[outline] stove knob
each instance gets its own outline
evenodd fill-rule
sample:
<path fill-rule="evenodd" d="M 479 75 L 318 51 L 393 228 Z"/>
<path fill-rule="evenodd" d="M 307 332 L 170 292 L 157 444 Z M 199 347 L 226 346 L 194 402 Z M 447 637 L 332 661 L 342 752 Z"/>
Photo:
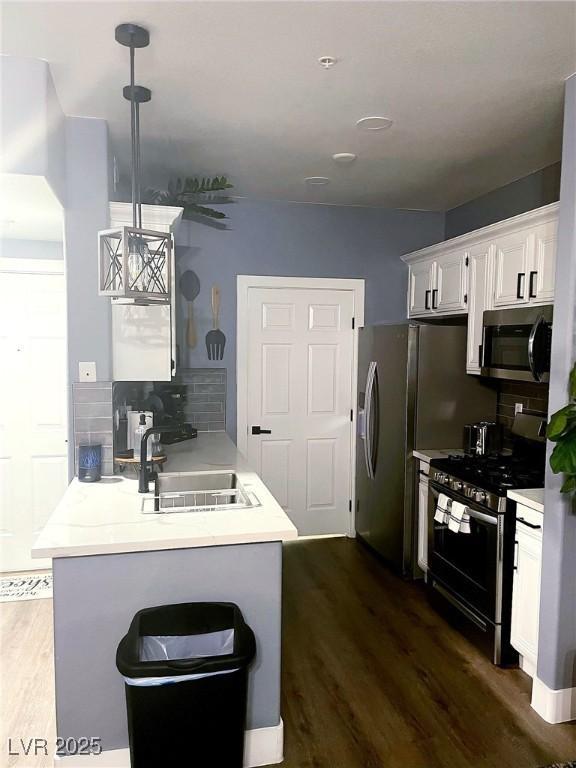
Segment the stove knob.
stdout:
<path fill-rule="evenodd" d="M 450 481 L 450 479 L 448 475 L 445 475 L 442 480 L 442 483 L 446 485 L 449 485 Z"/>
<path fill-rule="evenodd" d="M 438 472 L 437 471 L 435 478 L 437 482 L 441 483 L 444 481 L 445 475 L 444 473 Z"/>
<path fill-rule="evenodd" d="M 472 498 L 475 496 L 476 490 L 474 487 L 470 486 L 466 486 L 465 489 L 465 495 L 470 498 Z"/>
<path fill-rule="evenodd" d="M 460 481 L 453 481 L 452 486 L 453 489 L 456 490 L 462 490 L 463 487 L 463 483 Z"/>
<path fill-rule="evenodd" d="M 482 502 L 486 501 L 487 496 L 486 492 L 478 490 L 475 493 L 475 500 L 478 502 Z"/>

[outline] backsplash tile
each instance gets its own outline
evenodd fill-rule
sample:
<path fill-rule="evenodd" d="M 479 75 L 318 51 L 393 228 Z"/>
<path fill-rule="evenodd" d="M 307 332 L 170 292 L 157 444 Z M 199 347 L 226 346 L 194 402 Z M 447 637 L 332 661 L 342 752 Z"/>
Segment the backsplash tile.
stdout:
<path fill-rule="evenodd" d="M 510 434 L 514 417 L 515 403 L 522 403 L 524 410 L 528 410 L 548 414 L 548 395 L 549 389 L 548 384 L 541 384 L 533 382 L 526 382 L 499 380 L 497 403 L 497 421 L 502 425 L 504 446 L 510 448 Z"/>
<path fill-rule="evenodd" d="M 199 369 L 181 369 L 172 382 L 114 382 L 112 413 L 119 416 L 114 418 L 114 447 L 116 451 L 123 451 L 127 446 L 127 440 L 125 414 L 129 410 L 149 410 L 157 414 L 155 424 L 159 419 L 165 423 L 191 423 L 200 432 L 224 431 L 226 427 L 226 406 L 227 370 L 222 368 L 203 368 Z"/>
<path fill-rule="evenodd" d="M 102 475 L 113 475 L 113 429 L 112 406 L 112 382 L 82 382 L 73 384 L 74 438 L 75 462 L 75 469 L 76 475 L 78 470 L 78 446 L 87 443 L 99 443 L 103 446 L 102 451 Z"/>

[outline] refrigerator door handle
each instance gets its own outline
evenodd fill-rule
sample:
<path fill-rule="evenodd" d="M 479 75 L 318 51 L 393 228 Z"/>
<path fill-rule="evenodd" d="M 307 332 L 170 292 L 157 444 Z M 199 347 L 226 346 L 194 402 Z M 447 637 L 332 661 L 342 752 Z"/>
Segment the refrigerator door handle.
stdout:
<path fill-rule="evenodd" d="M 364 421 L 365 425 L 364 432 L 364 452 L 366 471 L 369 479 L 373 479 L 374 475 L 372 457 L 372 428 L 371 430 L 374 385 L 376 369 L 376 362 L 372 361 L 369 365 L 366 384 Z"/>

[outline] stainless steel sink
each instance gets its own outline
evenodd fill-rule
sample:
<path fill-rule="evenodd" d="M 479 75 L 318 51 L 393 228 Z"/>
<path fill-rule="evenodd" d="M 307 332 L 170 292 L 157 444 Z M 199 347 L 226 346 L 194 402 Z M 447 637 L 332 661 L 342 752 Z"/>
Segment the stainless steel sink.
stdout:
<path fill-rule="evenodd" d="M 235 472 L 214 472 L 210 473 L 160 473 L 155 481 L 154 497 L 143 498 L 142 509 L 144 513 L 160 514 L 176 512 L 197 512 L 227 509 L 240 509 L 259 505 L 258 499 L 252 492 L 245 489 Z"/>

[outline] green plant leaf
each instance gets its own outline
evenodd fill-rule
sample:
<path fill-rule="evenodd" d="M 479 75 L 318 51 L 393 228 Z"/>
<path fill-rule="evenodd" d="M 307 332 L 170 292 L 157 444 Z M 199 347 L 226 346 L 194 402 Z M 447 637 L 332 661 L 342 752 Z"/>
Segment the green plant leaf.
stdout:
<path fill-rule="evenodd" d="M 570 493 L 576 491 L 576 475 L 567 475 L 561 488 L 561 493 Z"/>
<path fill-rule="evenodd" d="M 571 400 L 576 400 L 576 362 L 571 371 L 569 378 L 569 392 Z"/>
<path fill-rule="evenodd" d="M 550 457 L 550 465 L 554 474 L 563 473 L 576 475 L 576 431 L 573 431 L 563 440 L 557 443 Z"/>
<path fill-rule="evenodd" d="M 556 412 L 552 415 L 547 426 L 547 435 L 548 439 L 555 442 L 559 440 L 565 432 L 571 428 L 573 420 L 576 419 L 576 405 L 570 404 Z"/>

